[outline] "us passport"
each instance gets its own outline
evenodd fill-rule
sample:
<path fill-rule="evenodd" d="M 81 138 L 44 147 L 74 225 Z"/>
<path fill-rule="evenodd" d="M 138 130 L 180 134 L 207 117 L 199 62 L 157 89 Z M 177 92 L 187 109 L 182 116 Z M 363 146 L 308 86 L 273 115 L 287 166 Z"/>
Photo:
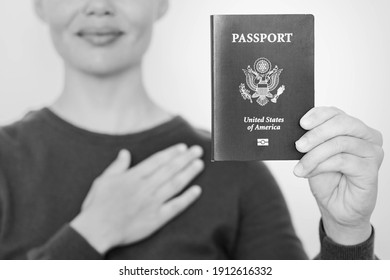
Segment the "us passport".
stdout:
<path fill-rule="evenodd" d="M 299 121 L 304 114 L 314 107 L 314 15 L 212 15 L 211 20 L 212 96 L 212 161 L 286 160 L 299 160 L 303 155 L 295 149 L 295 142 L 306 132 L 299 126 Z"/>

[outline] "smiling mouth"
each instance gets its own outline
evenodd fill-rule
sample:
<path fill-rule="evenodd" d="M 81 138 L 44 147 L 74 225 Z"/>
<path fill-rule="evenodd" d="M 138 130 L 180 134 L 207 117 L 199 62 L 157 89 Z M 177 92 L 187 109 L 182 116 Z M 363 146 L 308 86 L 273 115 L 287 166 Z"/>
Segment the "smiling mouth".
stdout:
<path fill-rule="evenodd" d="M 119 39 L 123 34 L 124 36 L 124 32 L 121 31 L 116 29 L 85 29 L 76 33 L 77 36 L 94 46 L 104 46 L 109 45 L 113 43 Z"/>

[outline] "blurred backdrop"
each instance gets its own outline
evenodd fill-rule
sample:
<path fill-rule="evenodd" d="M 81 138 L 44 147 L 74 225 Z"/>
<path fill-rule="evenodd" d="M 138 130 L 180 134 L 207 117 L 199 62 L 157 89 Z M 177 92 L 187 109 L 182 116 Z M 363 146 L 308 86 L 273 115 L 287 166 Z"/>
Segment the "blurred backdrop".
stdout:
<path fill-rule="evenodd" d="M 386 0 L 331 0 L 325 1 L 297 0 L 275 0 L 271 1 L 255 0 L 172 0 L 169 12 L 156 26 L 153 42 L 145 61 L 145 80 L 151 96 L 158 102 L 170 110 L 182 115 L 195 125 L 210 130 L 211 122 L 210 34 L 209 19 L 210 14 L 274 14 L 309 13 L 315 15 L 315 60 L 316 106 L 337 106 L 350 114 L 363 120 L 369 125 L 382 131 L 385 141 L 384 147 L 385 153 L 390 143 L 390 90 L 388 84 L 390 80 L 390 38 L 390 2 Z M 0 20 L 0 125 L 7 124 L 21 117 L 29 110 L 39 108 L 52 102 L 59 95 L 62 85 L 62 67 L 61 62 L 51 45 L 48 30 L 35 16 L 32 6 L 32 1 L 8 0 L 0 2 L 1 15 Z M 310 192 L 307 181 L 295 177 L 292 172 L 297 161 L 266 162 L 280 185 L 288 203 L 296 230 L 311 258 L 319 252 L 318 224 L 320 216 L 315 201 Z M 390 159 L 386 155 L 380 174 L 380 188 L 378 202 L 372 221 L 376 229 L 376 254 L 383 259 L 390 259 Z"/>

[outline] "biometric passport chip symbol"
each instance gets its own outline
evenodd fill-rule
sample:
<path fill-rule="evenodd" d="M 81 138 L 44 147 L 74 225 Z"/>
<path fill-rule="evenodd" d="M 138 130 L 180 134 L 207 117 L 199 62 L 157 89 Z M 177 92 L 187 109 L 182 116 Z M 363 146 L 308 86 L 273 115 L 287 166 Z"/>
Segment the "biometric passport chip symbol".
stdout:
<path fill-rule="evenodd" d="M 254 70 L 248 65 L 247 69 L 242 69 L 245 74 L 246 78 L 246 83 L 250 89 L 255 92 L 251 95 L 251 91 L 246 88 L 244 83 L 241 83 L 239 87 L 240 93 L 244 100 L 248 100 L 253 104 L 253 98 L 257 98 L 256 101 L 260 106 L 264 106 L 270 102 L 276 103 L 281 94 L 286 90 L 284 85 L 278 88 L 277 93 L 273 95 L 271 92 L 279 85 L 279 78 L 281 73 L 284 69 L 279 69 L 277 65 L 272 69 L 272 65 L 270 61 L 265 57 L 261 57 L 256 60 L 254 64 Z"/>

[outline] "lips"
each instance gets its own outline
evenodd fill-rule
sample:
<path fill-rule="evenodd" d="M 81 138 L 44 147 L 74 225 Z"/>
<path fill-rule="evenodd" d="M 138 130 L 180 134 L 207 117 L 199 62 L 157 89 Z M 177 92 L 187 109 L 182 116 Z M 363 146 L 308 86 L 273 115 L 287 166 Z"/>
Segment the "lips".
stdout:
<path fill-rule="evenodd" d="M 124 36 L 124 32 L 116 28 L 106 27 L 102 27 L 104 28 L 86 28 L 82 29 L 76 33 L 77 36 L 91 44 L 95 46 L 105 46 L 113 43 L 119 39 L 123 34 Z"/>

